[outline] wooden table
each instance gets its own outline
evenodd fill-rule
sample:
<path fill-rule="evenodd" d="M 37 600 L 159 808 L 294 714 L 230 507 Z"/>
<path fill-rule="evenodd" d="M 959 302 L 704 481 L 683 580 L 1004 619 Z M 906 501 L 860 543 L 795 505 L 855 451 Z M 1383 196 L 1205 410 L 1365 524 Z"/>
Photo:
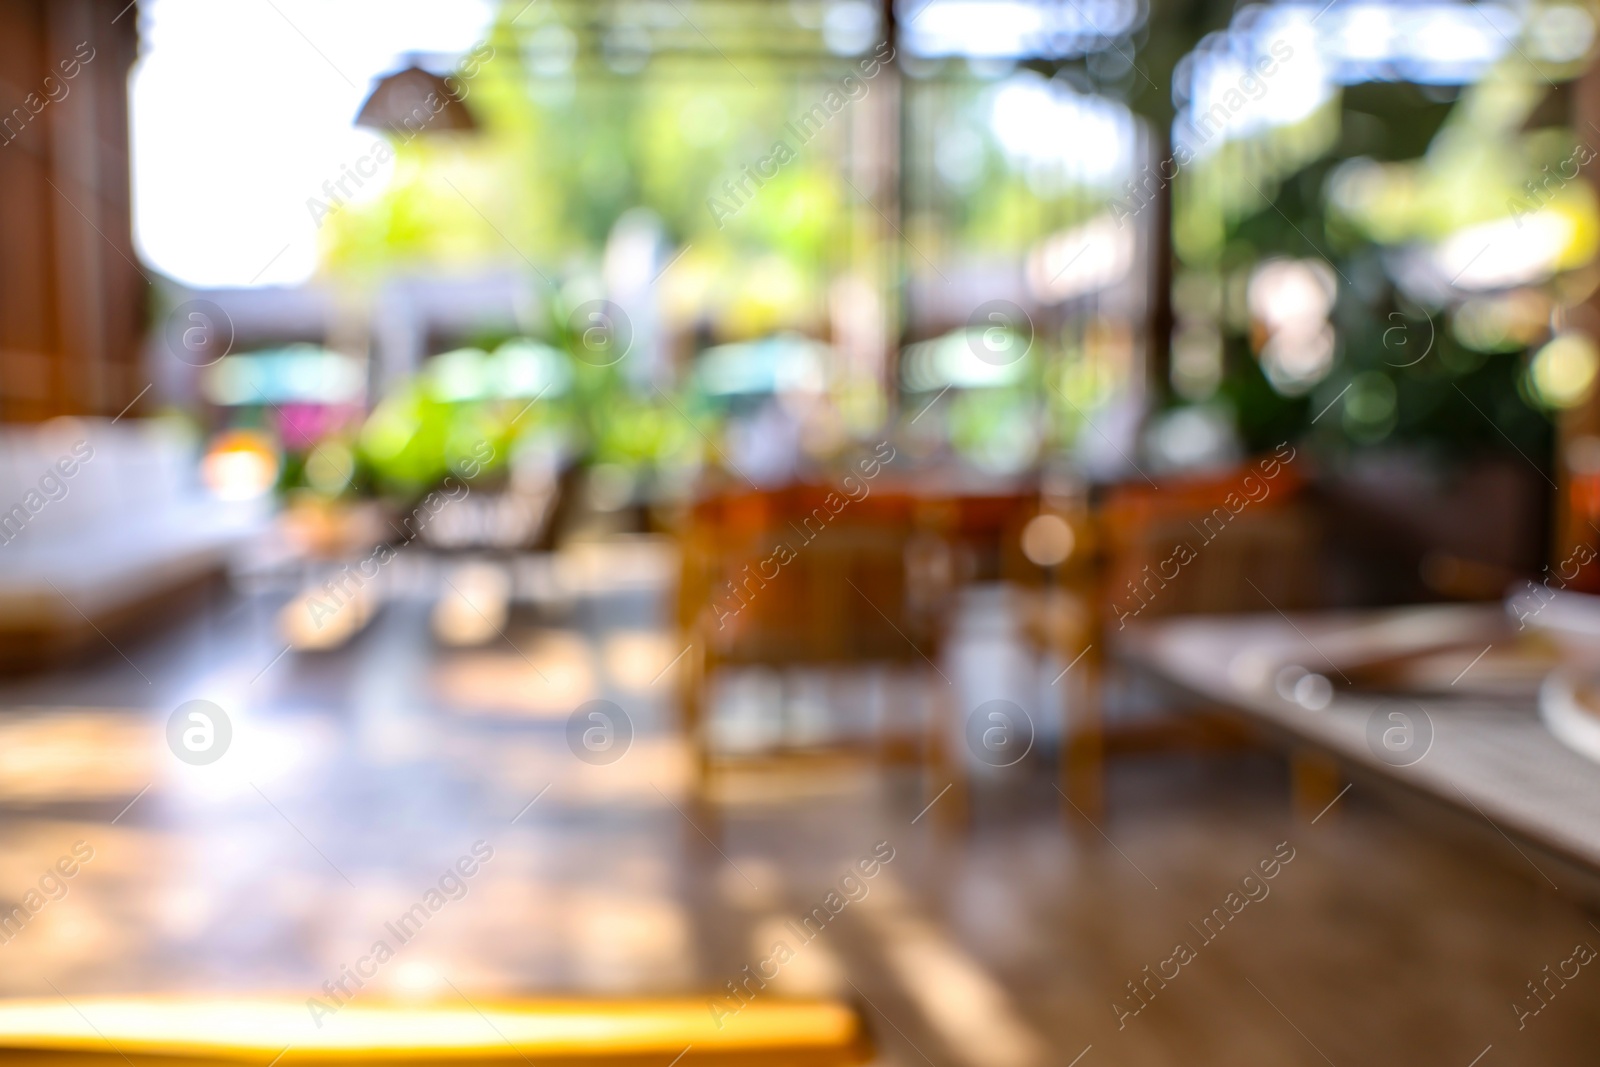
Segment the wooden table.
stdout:
<path fill-rule="evenodd" d="M 1556 871 L 1536 859 L 1541 851 L 1585 873 L 1600 875 L 1600 765 L 1563 746 L 1541 723 L 1534 700 L 1385 697 L 1338 692 L 1323 710 L 1311 710 L 1277 692 L 1275 672 L 1287 660 L 1334 675 L 1318 648 L 1355 623 L 1400 616 L 1388 613 L 1358 615 L 1190 617 L 1130 628 L 1119 652 L 1124 664 L 1145 670 L 1195 696 L 1234 709 L 1275 736 L 1331 756 L 1351 775 L 1396 783 L 1492 824 L 1548 882 Z M 1432 723 L 1432 745 L 1420 759 L 1404 767 L 1379 757 L 1381 748 L 1369 743 L 1369 718 L 1414 707 L 1421 709 Z M 1498 611 L 1498 609 L 1414 608 L 1402 611 Z"/>

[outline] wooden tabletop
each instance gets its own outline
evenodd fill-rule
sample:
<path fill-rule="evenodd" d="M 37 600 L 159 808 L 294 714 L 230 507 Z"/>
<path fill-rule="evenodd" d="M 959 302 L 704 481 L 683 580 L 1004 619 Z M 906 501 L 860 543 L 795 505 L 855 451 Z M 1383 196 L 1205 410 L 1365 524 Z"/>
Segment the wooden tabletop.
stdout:
<path fill-rule="evenodd" d="M 1359 627 L 1374 623 L 1407 624 L 1450 612 L 1449 624 L 1492 626 L 1499 609 L 1449 606 L 1393 610 L 1381 613 L 1286 616 L 1281 614 L 1173 619 L 1129 629 L 1120 650 L 1123 658 L 1194 694 L 1244 712 L 1255 721 L 1332 754 L 1347 765 L 1383 776 L 1487 819 L 1502 833 L 1530 843 L 1593 871 L 1600 871 L 1600 765 L 1567 748 L 1545 728 L 1532 695 L 1521 698 L 1357 695 L 1334 688 L 1331 701 L 1317 711 L 1279 693 L 1278 676 L 1292 662 L 1336 678 L 1337 669 L 1325 654 Z M 1404 755 L 1382 750 L 1382 732 L 1392 726 L 1421 732 L 1431 726 L 1432 744 Z"/>

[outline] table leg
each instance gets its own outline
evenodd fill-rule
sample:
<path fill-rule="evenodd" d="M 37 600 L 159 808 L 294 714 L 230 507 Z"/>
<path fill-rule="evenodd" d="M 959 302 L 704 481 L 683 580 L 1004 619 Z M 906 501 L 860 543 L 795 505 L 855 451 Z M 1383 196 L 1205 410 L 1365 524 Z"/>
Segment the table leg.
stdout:
<path fill-rule="evenodd" d="M 1317 750 L 1298 747 L 1290 751 L 1291 788 L 1293 808 L 1297 818 L 1307 823 L 1323 815 L 1342 789 L 1343 776 L 1338 762 L 1331 757 Z"/>

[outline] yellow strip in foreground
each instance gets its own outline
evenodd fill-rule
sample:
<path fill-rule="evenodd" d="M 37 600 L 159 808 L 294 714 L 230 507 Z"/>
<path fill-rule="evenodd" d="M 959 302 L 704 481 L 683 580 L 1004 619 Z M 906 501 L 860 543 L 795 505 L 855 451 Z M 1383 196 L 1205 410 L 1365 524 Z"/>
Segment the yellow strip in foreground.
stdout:
<path fill-rule="evenodd" d="M 402 1064 L 406 1067 L 555 1067 L 562 1064 L 667 1066 L 682 1054 L 679 1066 L 759 1064 L 763 1067 L 844 1067 L 868 1061 L 870 1050 L 857 1013 L 841 1003 L 757 999 L 736 1014 L 724 1014 L 720 1028 L 704 998 L 617 1000 L 479 1000 L 471 1005 L 353 1003 L 315 1021 L 303 1000 L 285 999 L 207 999 L 151 996 L 0 1001 L 0 1067 L 167 1067 L 230 1064 L 246 1067 L 348 1067 L 356 1063 Z"/>

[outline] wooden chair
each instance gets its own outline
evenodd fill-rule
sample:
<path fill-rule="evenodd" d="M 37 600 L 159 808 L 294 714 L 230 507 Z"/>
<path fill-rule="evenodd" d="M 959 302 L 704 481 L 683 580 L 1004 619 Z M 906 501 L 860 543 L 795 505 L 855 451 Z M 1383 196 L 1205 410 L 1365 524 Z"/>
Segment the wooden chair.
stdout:
<path fill-rule="evenodd" d="M 696 503 L 682 538 L 683 568 L 678 601 L 678 624 L 688 651 L 681 674 L 683 727 L 694 754 L 697 780 L 705 790 L 719 764 L 731 763 L 716 752 L 709 719 L 710 686 L 720 672 L 735 667 L 795 668 L 885 664 L 922 675 L 936 672 L 954 575 L 949 544 L 941 529 L 943 510 L 907 493 L 876 487 L 856 501 L 827 486 L 794 486 L 776 490 L 714 493 Z M 940 759 L 936 740 L 915 723 L 909 732 L 877 738 L 880 756 Z"/>
<path fill-rule="evenodd" d="M 15 1067 L 374 1067 L 528 1067 L 659 1067 L 671 1063 L 689 1067 L 847 1067 L 871 1060 L 871 1049 L 857 1012 L 837 1002 L 754 999 L 721 1020 L 713 1018 L 704 997 L 604 1001 L 459 999 L 437 1004 L 386 1004 L 374 997 L 371 1003 L 359 998 L 314 1019 L 303 999 L 207 999 L 176 997 L 85 997 L 0 1001 L 0 1066 Z"/>
<path fill-rule="evenodd" d="M 1018 515 L 1007 575 L 1029 589 L 1022 630 L 1030 644 L 1072 668 L 1059 680 L 1063 687 L 1062 787 L 1070 812 L 1094 822 L 1104 811 L 1104 765 L 1107 754 L 1237 746 L 1243 737 L 1231 714 L 1204 711 L 1170 720 L 1123 725 L 1108 731 L 1103 714 L 1110 659 L 1123 629 L 1151 619 L 1175 614 L 1288 611 L 1319 603 L 1316 526 L 1302 504 L 1304 482 L 1296 470 L 1283 464 L 1269 483 L 1268 494 L 1242 507 L 1238 489 L 1249 469 L 1152 486 L 1137 484 L 1116 486 L 1091 506 L 1087 499 L 1042 501 Z M 1040 514 L 1053 514 L 1065 521 L 1073 532 L 1073 553 L 1058 566 L 1040 569 L 1023 561 L 1020 546 L 1023 523 Z"/>

